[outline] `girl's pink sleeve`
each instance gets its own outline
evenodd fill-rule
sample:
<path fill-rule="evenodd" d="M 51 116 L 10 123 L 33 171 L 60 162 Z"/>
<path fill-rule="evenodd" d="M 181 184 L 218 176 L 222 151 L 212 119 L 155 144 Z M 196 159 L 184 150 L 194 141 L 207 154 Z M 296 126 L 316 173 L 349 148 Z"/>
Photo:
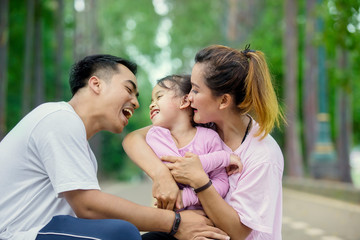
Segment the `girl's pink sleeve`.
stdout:
<path fill-rule="evenodd" d="M 199 155 L 200 160 L 202 165 L 205 172 L 208 173 L 215 170 L 227 167 L 230 163 L 230 153 L 224 150 L 220 150 L 222 151 L 217 151 L 202 155 Z"/>

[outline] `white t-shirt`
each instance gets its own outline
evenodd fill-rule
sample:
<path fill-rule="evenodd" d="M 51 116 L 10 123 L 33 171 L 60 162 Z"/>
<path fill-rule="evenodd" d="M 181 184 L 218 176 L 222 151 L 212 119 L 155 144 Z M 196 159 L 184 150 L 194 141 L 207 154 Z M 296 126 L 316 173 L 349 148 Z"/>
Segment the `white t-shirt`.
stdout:
<path fill-rule="evenodd" d="M 229 179 L 230 188 L 225 200 L 237 211 L 242 223 L 253 230 L 246 240 L 281 240 L 282 210 L 282 181 L 284 162 L 282 153 L 276 141 L 268 134 L 263 140 L 254 136 L 259 128 L 257 123 L 253 121 L 252 128 L 244 142 L 233 152 L 240 157 L 243 164 L 243 170 L 241 174 L 238 173 L 230 176 Z M 224 149 L 230 151 L 232 150 L 224 144 Z"/>
<path fill-rule="evenodd" d="M 42 228 L 56 215 L 75 215 L 69 204 L 62 196 L 62 192 L 79 189 L 100 189 L 97 178 L 97 164 L 96 159 L 87 142 L 85 126 L 80 118 L 67 102 L 44 103 L 32 111 L 17 124 L 0 143 L 0 239 L 22 239 L 31 240 L 36 238 L 38 231 Z"/>

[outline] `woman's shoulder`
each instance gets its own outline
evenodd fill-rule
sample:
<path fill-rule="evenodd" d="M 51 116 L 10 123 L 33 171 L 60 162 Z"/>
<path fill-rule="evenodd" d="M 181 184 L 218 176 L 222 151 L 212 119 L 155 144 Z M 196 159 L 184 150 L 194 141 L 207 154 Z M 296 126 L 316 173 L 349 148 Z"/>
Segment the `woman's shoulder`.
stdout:
<path fill-rule="evenodd" d="M 247 146 L 241 151 L 241 158 L 248 159 L 249 163 L 256 164 L 269 163 L 278 165 L 278 167 L 283 168 L 283 156 L 282 151 L 280 147 L 274 138 L 269 134 L 264 137 L 256 135 L 256 128 L 255 131 L 251 131 L 249 138 L 247 142 Z"/>

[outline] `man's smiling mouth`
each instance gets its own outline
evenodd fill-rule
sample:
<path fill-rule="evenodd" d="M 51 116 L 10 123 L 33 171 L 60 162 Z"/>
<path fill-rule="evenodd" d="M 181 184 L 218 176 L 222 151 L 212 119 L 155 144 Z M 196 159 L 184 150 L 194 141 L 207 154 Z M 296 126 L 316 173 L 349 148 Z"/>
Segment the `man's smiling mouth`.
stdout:
<path fill-rule="evenodd" d="M 133 113 L 134 112 L 130 109 L 126 108 L 122 110 L 122 112 L 127 119 L 130 119 L 132 117 Z"/>

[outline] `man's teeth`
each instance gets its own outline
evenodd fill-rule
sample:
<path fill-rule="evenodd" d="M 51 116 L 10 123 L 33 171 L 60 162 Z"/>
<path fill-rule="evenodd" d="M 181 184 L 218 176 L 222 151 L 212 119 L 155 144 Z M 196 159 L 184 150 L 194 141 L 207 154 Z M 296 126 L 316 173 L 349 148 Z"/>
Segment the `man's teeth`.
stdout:
<path fill-rule="evenodd" d="M 126 118 L 129 119 L 133 114 L 131 110 L 127 109 L 123 109 L 123 112 Z"/>

